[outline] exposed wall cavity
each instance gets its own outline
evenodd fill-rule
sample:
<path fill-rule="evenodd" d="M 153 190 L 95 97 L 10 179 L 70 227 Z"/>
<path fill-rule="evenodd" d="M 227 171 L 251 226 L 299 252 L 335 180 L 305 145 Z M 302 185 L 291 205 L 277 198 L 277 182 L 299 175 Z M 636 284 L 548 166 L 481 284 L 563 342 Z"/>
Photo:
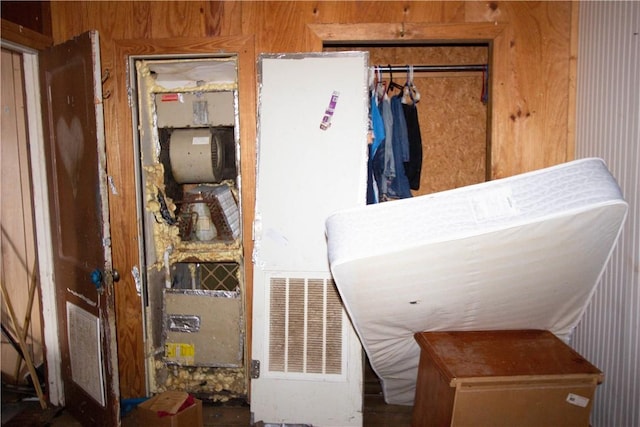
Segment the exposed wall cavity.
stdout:
<path fill-rule="evenodd" d="M 174 390 L 186 391 L 206 400 L 219 401 L 246 397 L 248 385 L 244 339 L 245 318 L 241 220 L 238 154 L 237 62 L 235 57 L 224 58 L 140 60 L 136 62 L 138 88 L 140 172 L 143 191 L 142 200 L 144 224 L 147 305 L 146 311 L 148 368 L 150 372 L 149 387 L 152 393 Z M 168 295 L 182 294 L 209 297 L 223 308 L 210 311 L 226 313 L 223 318 L 195 313 L 185 313 L 185 319 L 192 319 L 199 329 L 194 330 L 186 320 L 186 330 L 168 333 Z M 214 359 L 201 362 L 203 353 L 211 330 L 219 331 L 210 340 L 218 345 L 235 345 L 239 350 L 239 366 L 231 366 Z M 209 154 L 212 169 L 202 172 L 202 183 L 193 178 L 192 168 L 209 167 Z M 183 145 L 178 153 L 178 141 Z M 236 328 L 224 328 L 225 323 Z M 177 167 L 177 161 L 186 162 Z"/>

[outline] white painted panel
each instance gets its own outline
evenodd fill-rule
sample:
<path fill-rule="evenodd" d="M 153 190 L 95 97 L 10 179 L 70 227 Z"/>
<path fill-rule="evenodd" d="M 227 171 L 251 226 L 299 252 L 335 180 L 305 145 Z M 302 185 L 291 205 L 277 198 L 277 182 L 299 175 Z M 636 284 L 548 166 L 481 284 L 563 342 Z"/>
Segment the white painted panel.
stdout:
<path fill-rule="evenodd" d="M 342 207 L 366 204 L 367 60 L 362 55 L 330 56 L 324 55 L 309 56 L 264 57 L 262 61 L 259 115 L 258 170 L 256 204 L 255 261 L 260 268 L 314 271 L 328 271 L 324 222 L 329 215 Z M 320 128 L 334 93 L 338 93 L 329 128 L 324 130 Z"/>
<path fill-rule="evenodd" d="M 251 380 L 251 411 L 255 422 L 299 424 L 310 424 L 314 426 L 362 426 L 362 348 L 343 310 L 342 355 L 341 373 L 327 374 L 300 372 L 269 372 L 270 296 L 270 280 L 274 277 L 291 277 L 297 280 L 325 280 L 330 278 L 324 220 L 332 213 L 343 208 L 365 205 L 366 201 L 366 165 L 368 118 L 367 53 L 344 53 L 273 55 L 261 55 L 256 203 L 254 230 L 254 294 L 252 358 L 261 362 L 261 376 Z M 305 312 L 299 307 L 292 307 L 299 312 Z"/>
<path fill-rule="evenodd" d="M 38 72 L 38 58 L 36 53 L 23 53 L 25 80 L 25 94 L 29 127 L 28 131 L 31 148 L 30 152 L 31 156 L 33 189 L 34 216 L 38 245 L 39 276 L 43 322 L 46 327 L 44 331 L 44 340 L 47 364 L 47 389 L 49 401 L 54 405 L 64 406 L 64 391 L 61 371 L 60 344 L 57 320 L 58 313 L 55 301 L 55 284 L 53 280 L 52 251 L 50 221 L 48 208 L 48 184 L 46 180 L 46 160 L 44 155 L 42 117 L 40 102 L 40 88 Z"/>

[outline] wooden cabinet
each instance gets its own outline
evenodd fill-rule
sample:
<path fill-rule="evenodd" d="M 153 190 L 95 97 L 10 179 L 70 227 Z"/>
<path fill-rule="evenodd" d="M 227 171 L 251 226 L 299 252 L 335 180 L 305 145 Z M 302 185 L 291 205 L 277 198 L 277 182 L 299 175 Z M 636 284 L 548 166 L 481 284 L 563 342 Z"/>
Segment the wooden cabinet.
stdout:
<path fill-rule="evenodd" d="M 511 331 L 427 332 L 414 334 L 421 351 L 412 426 L 584 426 L 589 426 L 589 417 L 596 387 L 603 379 L 603 373 L 550 332 L 539 330 L 515 330 Z"/>

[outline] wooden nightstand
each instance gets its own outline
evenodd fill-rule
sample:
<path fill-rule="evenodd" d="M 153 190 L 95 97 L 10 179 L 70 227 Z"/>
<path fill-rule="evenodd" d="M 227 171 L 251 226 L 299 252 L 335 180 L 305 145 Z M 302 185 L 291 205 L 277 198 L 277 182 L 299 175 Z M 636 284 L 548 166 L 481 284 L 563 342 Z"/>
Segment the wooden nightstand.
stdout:
<path fill-rule="evenodd" d="M 421 351 L 412 426 L 516 426 L 520 427 L 533 426 L 588 426 L 593 397 L 596 387 L 603 379 L 603 373 L 550 332 L 539 330 L 514 330 L 510 331 L 428 332 L 414 334 L 420 347 Z"/>

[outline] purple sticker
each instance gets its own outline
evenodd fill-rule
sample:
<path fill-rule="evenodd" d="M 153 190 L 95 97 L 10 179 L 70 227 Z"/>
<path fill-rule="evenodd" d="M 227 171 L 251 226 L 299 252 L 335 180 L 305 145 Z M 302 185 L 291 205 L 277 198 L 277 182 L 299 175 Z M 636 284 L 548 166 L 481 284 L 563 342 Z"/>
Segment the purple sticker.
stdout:
<path fill-rule="evenodd" d="M 333 91 L 328 108 L 325 110 L 325 114 L 322 120 L 320 125 L 320 129 L 327 130 L 331 125 L 331 121 L 337 102 L 339 96 L 339 92 Z"/>

